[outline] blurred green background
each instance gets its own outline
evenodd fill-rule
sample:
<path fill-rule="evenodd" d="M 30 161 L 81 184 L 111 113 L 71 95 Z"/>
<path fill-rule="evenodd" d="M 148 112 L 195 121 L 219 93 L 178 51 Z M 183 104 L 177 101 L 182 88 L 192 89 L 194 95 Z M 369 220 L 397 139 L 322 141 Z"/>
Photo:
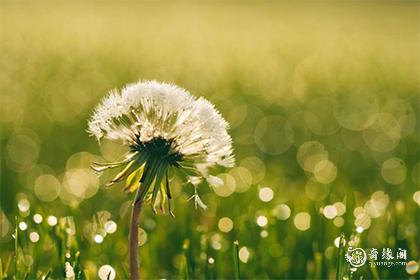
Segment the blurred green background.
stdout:
<path fill-rule="evenodd" d="M 260 279 L 334 278 L 337 270 L 338 238 L 343 231 L 348 245 L 365 248 L 408 249 L 407 266 L 369 268 L 368 264 L 351 273 L 342 259 L 346 277 L 418 279 L 420 200 L 420 140 L 419 75 L 420 19 L 418 2 L 286 2 L 234 1 L 223 2 L 99 1 L 84 2 L 1 1 L 0 115 L 1 166 L 0 257 L 3 276 L 18 273 L 17 279 L 38 279 L 51 269 L 53 279 L 63 278 L 66 262 L 89 279 L 106 279 L 107 264 L 112 266 L 119 280 L 128 278 L 128 227 L 131 196 L 125 194 L 119 185 L 107 190 L 103 185 L 112 173 L 98 178 L 88 167 L 92 160 L 114 160 L 124 152 L 123 148 L 107 142 L 100 144 L 86 134 L 87 120 L 97 102 L 110 90 L 145 78 L 172 82 L 212 101 L 230 123 L 237 162 L 236 167 L 220 175 L 225 184 L 213 190 L 206 186 L 199 189 L 203 199 L 209 207 L 207 211 L 196 210 L 188 199 L 194 189 L 175 178 L 172 185 L 176 217 L 154 216 L 148 206 L 142 215 L 140 246 L 141 276 L 148 279 L 187 277 L 203 279 L 228 279 L 234 277 L 233 241 L 238 239 L 241 277 Z M 18 224 L 18 243 L 12 236 Z M 16 261 L 10 258 L 18 248 Z"/>

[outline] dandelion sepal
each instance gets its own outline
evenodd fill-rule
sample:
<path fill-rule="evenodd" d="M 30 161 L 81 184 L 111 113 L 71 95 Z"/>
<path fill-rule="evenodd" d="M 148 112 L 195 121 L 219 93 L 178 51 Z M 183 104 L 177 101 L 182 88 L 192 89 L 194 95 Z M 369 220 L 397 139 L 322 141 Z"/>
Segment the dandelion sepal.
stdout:
<path fill-rule="evenodd" d="M 129 162 L 124 169 L 113 178 L 106 186 L 110 186 L 117 182 L 118 182 L 122 181 L 126 179 L 134 172 L 139 170 L 143 165 L 147 159 L 148 158 L 144 155 L 142 154 L 135 159 Z"/>

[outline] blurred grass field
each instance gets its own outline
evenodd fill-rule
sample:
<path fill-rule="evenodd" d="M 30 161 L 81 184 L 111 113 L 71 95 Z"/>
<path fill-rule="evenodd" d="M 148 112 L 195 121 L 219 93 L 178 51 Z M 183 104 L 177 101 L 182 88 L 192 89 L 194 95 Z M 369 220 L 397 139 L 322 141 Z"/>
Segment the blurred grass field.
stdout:
<path fill-rule="evenodd" d="M 205 186 L 199 190 L 209 207 L 207 211 L 196 210 L 188 198 L 194 189 L 175 179 L 172 185 L 176 218 L 155 215 L 147 207 L 142 216 L 140 257 L 142 278 L 233 279 L 235 274 L 234 241 L 239 240 L 240 277 L 250 279 L 334 279 L 340 265 L 346 278 L 418 279 L 420 202 L 420 105 L 420 54 L 420 14 L 417 2 L 286 2 L 230 1 L 226 2 L 96 1 L 88 2 L 2 1 L 0 5 L 1 43 L 0 102 L 1 146 L 0 277 L 39 279 L 51 269 L 50 279 L 63 279 L 66 261 L 84 278 L 97 280 L 100 267 L 111 264 L 118 279 L 128 279 L 128 231 L 130 198 L 118 185 L 108 190 L 103 186 L 109 175 L 98 178 L 88 167 L 92 160 L 115 160 L 125 151 L 111 142 L 100 145 L 86 133 L 87 120 L 97 102 L 110 90 L 143 79 L 153 79 L 175 83 L 213 102 L 230 123 L 237 162 L 236 167 L 221 175 L 225 185 L 213 190 Z M 348 243 L 365 248 L 407 248 L 410 265 L 370 269 L 367 264 L 353 272 L 338 256 L 338 238 L 343 232 Z M 18 242 L 13 238 L 18 224 Z"/>

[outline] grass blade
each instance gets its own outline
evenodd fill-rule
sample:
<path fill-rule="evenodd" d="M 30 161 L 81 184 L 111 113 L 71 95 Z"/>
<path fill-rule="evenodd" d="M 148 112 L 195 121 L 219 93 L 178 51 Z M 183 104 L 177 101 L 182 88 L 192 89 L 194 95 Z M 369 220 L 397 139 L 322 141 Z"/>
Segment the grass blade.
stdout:
<path fill-rule="evenodd" d="M 16 215 L 15 218 L 15 245 L 14 243 L 15 248 L 14 263 L 14 267 L 15 271 L 14 272 L 16 277 L 18 277 L 18 267 L 19 263 L 18 246 L 18 219 Z"/>
<path fill-rule="evenodd" d="M 50 268 L 45 275 L 40 279 L 45 280 L 47 280 L 49 277 L 52 271 Z"/>
<path fill-rule="evenodd" d="M 370 269 L 374 280 L 380 280 L 380 279 L 376 266 L 376 264 L 372 265 L 369 264 L 369 267 Z"/>
<path fill-rule="evenodd" d="M 190 280 L 191 279 L 190 275 L 191 269 L 190 258 L 189 260 L 188 252 L 190 244 L 190 241 L 187 239 L 185 239 L 183 245 L 183 250 L 185 262 L 185 278 L 186 280 Z"/>
<path fill-rule="evenodd" d="M 343 279 L 343 274 L 345 257 L 344 256 L 345 238 L 344 233 L 341 233 L 339 243 L 339 248 L 337 261 L 337 265 L 336 280 L 340 280 Z"/>
<path fill-rule="evenodd" d="M 240 274 L 239 257 L 239 241 L 237 240 L 233 242 L 233 256 L 235 271 L 235 280 L 241 279 L 240 278 Z"/>
<path fill-rule="evenodd" d="M 12 255 L 9 255 L 9 256 L 8 260 L 4 269 L 4 277 L 6 278 L 8 275 L 8 271 L 10 267 L 12 260 Z"/>

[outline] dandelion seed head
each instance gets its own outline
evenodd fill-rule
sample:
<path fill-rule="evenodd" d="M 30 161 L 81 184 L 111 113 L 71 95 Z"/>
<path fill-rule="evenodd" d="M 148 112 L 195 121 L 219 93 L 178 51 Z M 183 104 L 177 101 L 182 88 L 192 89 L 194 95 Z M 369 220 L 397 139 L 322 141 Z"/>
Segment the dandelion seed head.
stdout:
<path fill-rule="evenodd" d="M 153 81 L 147 81 L 129 85 L 119 92 L 113 89 L 95 110 L 88 124 L 88 132 L 93 135 L 99 140 L 105 138 L 130 145 L 149 142 L 155 139 L 163 139 L 171 144 L 171 149 L 186 158 L 195 159 L 198 165 L 209 167 L 216 165 L 231 167 L 234 163 L 232 152 L 231 138 L 227 132 L 228 124 L 217 110 L 212 103 L 201 97 L 196 99 L 187 91 L 175 85 Z"/>
<path fill-rule="evenodd" d="M 112 163 L 94 163 L 92 167 L 96 172 L 102 172 L 108 168 L 125 167 L 108 185 L 126 180 L 126 190 L 131 192 L 137 189 L 140 184 L 144 184 L 144 194 L 151 193 L 150 202 L 154 213 L 160 210 L 164 213 L 167 202 L 170 214 L 173 215 L 170 204 L 171 194 L 169 186 L 170 179 L 167 171 L 174 168 L 186 178 L 187 182 L 194 186 L 194 194 L 191 198 L 196 206 L 206 209 L 207 207 L 198 196 L 197 187 L 204 181 L 215 187 L 225 184 L 223 180 L 210 174 L 210 170 L 215 166 L 232 167 L 234 163 L 232 140 L 228 132 L 228 124 L 211 102 L 201 97 L 197 98 L 192 96 L 189 92 L 175 85 L 153 81 L 145 81 L 128 85 L 120 91 L 112 90 L 96 108 L 88 124 L 88 132 L 99 140 L 106 139 L 128 146 L 129 150 L 123 161 Z"/>

